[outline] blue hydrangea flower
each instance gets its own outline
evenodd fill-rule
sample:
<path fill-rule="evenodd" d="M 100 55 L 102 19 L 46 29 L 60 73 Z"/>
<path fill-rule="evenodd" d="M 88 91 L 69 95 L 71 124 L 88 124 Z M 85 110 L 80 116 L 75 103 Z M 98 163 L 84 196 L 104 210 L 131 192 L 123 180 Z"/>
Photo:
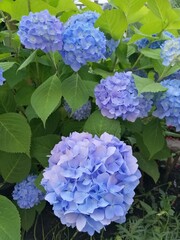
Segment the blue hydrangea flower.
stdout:
<path fill-rule="evenodd" d="M 102 5 L 102 9 L 105 10 L 111 10 L 113 8 L 111 4 L 107 3 L 105 3 Z"/>
<path fill-rule="evenodd" d="M 178 62 L 180 61 L 180 38 L 173 38 L 175 39 L 167 40 L 164 43 L 161 47 L 161 57 L 163 61 L 162 65 L 163 64 L 165 66 L 173 66 Z"/>
<path fill-rule="evenodd" d="M 19 207 L 23 209 L 27 209 L 31 208 L 36 205 L 40 203 L 44 198 L 44 194 L 35 186 L 34 182 L 37 177 L 36 175 L 29 175 L 26 179 L 21 182 L 16 184 L 13 191 L 12 195 L 14 200 L 16 200 Z"/>
<path fill-rule="evenodd" d="M 63 24 L 55 16 L 51 16 L 47 10 L 45 10 L 38 13 L 32 13 L 32 12 L 27 16 L 23 16 L 20 22 L 19 27 L 19 31 L 16 33 L 19 35 L 21 42 L 26 48 L 31 49 L 40 49 L 45 52 L 52 52 L 63 49 L 62 48 L 62 38 Z"/>
<path fill-rule="evenodd" d="M 105 133 L 98 137 L 84 132 L 82 133 L 73 132 L 69 137 L 62 137 L 62 140 L 52 149 L 49 161 L 49 167 L 45 169 L 41 183 L 47 192 L 45 198 L 53 207 L 55 215 L 60 218 L 62 223 L 72 227 L 77 227 L 78 231 L 86 232 L 90 235 L 93 235 L 95 231 L 99 232 L 105 226 L 113 222 L 123 223 L 130 207 L 133 202 L 134 190 L 138 184 L 141 176 L 136 159 L 132 154 L 132 148 L 112 135 Z"/>
<path fill-rule="evenodd" d="M 166 41 L 164 40 L 165 39 L 156 41 L 150 42 L 147 38 L 143 38 L 135 42 L 136 46 L 137 44 L 138 50 L 142 50 L 141 49 L 146 47 L 147 46 L 152 49 L 156 49 L 161 48 L 162 44 Z M 162 38 L 168 39 L 172 39 L 175 38 L 174 35 L 167 31 L 163 31 L 162 36 Z M 158 35 L 156 34 L 151 35 L 154 36 L 154 37 Z"/>
<path fill-rule="evenodd" d="M 74 119 L 80 121 L 88 118 L 91 112 L 91 102 L 89 101 L 82 106 L 82 107 L 78 109 L 73 113 L 72 114 L 72 110 L 66 101 L 64 101 L 64 107 L 67 113 Z"/>
<path fill-rule="evenodd" d="M 72 16 L 65 25 L 63 35 L 63 46 L 60 52 L 65 63 L 65 64 L 70 65 L 73 70 L 77 72 L 80 68 L 88 62 L 97 62 L 100 60 L 105 58 L 106 48 L 106 39 L 104 33 L 97 28 L 93 26 L 95 19 L 97 15 L 96 12 L 93 19 L 93 14 L 88 13 L 84 13 Z"/>
<path fill-rule="evenodd" d="M 106 50 L 105 57 L 107 58 L 111 56 L 112 54 L 116 49 L 119 44 L 119 41 L 115 41 L 115 40 L 111 38 L 112 39 L 106 40 Z"/>
<path fill-rule="evenodd" d="M 167 126 L 174 126 L 178 132 L 179 130 L 180 132 L 180 79 L 168 79 L 161 82 L 162 85 L 168 89 L 166 90 L 168 91 L 159 93 L 156 95 L 155 102 L 156 109 L 153 114 L 153 115 L 161 119 L 165 118 Z"/>
<path fill-rule="evenodd" d="M 152 100 L 152 95 L 147 93 L 138 96 L 138 92 L 135 85 L 133 75 L 132 77 L 132 72 L 124 72 L 118 73 L 116 72 L 114 76 L 110 76 L 105 79 L 102 79 L 100 83 L 95 88 L 95 93 L 96 103 L 101 111 L 102 115 L 112 119 L 112 118 L 116 119 L 116 118 L 120 117 L 124 120 L 127 120 L 133 122 L 138 118 L 146 117 L 151 109 L 153 101 Z"/>
<path fill-rule="evenodd" d="M 3 70 L 4 69 L 0 68 L 0 86 L 2 86 L 5 80 L 5 78 L 3 76 Z"/>

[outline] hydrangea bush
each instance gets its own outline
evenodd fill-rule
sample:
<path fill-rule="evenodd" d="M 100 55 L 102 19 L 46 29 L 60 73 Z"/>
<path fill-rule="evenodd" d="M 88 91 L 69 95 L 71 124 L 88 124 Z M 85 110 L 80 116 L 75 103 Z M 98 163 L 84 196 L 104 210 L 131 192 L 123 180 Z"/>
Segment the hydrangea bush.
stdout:
<path fill-rule="evenodd" d="M 58 221 L 83 233 L 84 239 L 88 237 L 87 233 L 103 239 L 103 229 L 125 222 L 130 210 L 132 215 L 134 206 L 133 199 L 136 192 L 142 194 L 147 191 L 145 182 L 147 174 L 156 183 L 162 179 L 159 169 L 163 160 L 167 166 L 173 156 L 167 145 L 166 137 L 180 137 L 180 121 L 179 117 L 180 101 L 180 66 L 179 10 L 172 7 L 168 0 L 140 1 L 133 0 L 109 1 L 108 5 L 101 6 L 90 1 L 83 1 L 85 8 L 79 9 L 72 0 L 50 1 L 43 0 L 29 1 L 11 1 L 1 0 L 0 5 L 0 121 L 0 207 L 5 205 L 2 209 L 3 230 L 0 234 L 4 240 L 7 232 L 10 239 L 20 240 L 20 230 L 27 232 L 37 220 L 48 201 Z M 6 223 L 15 218 L 15 224 Z M 73 230 L 70 230 L 70 235 L 73 240 Z M 141 187 L 137 187 L 140 180 L 142 182 Z M 137 196 L 135 204 L 140 204 Z"/>

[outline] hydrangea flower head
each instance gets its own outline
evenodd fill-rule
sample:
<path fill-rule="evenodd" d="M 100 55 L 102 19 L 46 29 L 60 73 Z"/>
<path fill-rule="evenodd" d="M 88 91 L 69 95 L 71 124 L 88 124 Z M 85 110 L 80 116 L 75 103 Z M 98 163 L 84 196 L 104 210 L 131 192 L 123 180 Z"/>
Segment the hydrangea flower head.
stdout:
<path fill-rule="evenodd" d="M 32 12 L 27 16 L 23 16 L 20 22 L 19 26 L 19 30 L 17 34 L 19 35 L 21 42 L 26 48 L 31 49 L 40 49 L 45 52 L 52 52 L 63 49 L 62 48 L 62 38 L 63 24 L 55 16 L 51 16 L 47 10 L 46 10 L 36 13 L 32 13 Z"/>
<path fill-rule="evenodd" d="M 174 39 L 166 40 L 164 43 L 161 47 L 161 58 L 163 59 L 163 63 L 161 63 L 165 66 L 173 66 L 178 62 L 180 61 L 180 38 L 172 38 Z"/>
<path fill-rule="evenodd" d="M 72 114 L 72 110 L 66 101 L 64 103 L 64 107 L 67 113 L 74 119 L 80 121 L 84 119 L 87 119 L 89 116 L 91 112 L 91 102 L 89 101 L 82 106 L 82 107 L 78 109 L 73 113 Z"/>
<path fill-rule="evenodd" d="M 105 79 L 102 79 L 100 83 L 95 88 L 95 93 L 96 103 L 101 111 L 102 115 L 112 119 L 112 118 L 116 119 L 116 118 L 120 117 L 124 120 L 127 120 L 133 122 L 138 118 L 142 118 L 147 116 L 149 111 L 150 111 L 153 103 L 151 99 L 152 98 L 151 94 L 145 93 L 139 95 L 135 85 L 133 75 L 132 77 L 132 72 L 124 72 L 118 73 L 116 72 L 114 76 L 110 76 Z"/>
<path fill-rule="evenodd" d="M 37 177 L 36 175 L 29 175 L 26 179 L 21 182 L 16 184 L 13 191 L 12 195 L 14 200 L 16 200 L 19 207 L 23 209 L 27 209 L 31 208 L 40 203 L 40 201 L 44 199 L 44 194 L 35 186 L 34 182 Z"/>
<path fill-rule="evenodd" d="M 5 78 L 3 76 L 3 70 L 4 69 L 0 68 L 0 86 L 2 86 L 5 80 Z"/>
<path fill-rule="evenodd" d="M 70 65 L 73 70 L 77 72 L 80 68 L 88 62 L 97 62 L 100 60 L 105 58 L 106 48 L 106 39 L 104 33 L 99 30 L 99 29 L 94 27 L 94 22 L 96 18 L 96 13 L 95 15 L 88 13 L 88 18 L 86 11 L 85 13 L 72 16 L 65 25 L 63 35 L 63 44 L 62 51 L 60 51 L 65 64 Z"/>
<path fill-rule="evenodd" d="M 62 223 L 72 227 L 77 227 L 78 231 L 86 232 L 90 235 L 93 235 L 95 231 L 99 232 L 105 226 L 114 221 L 119 223 L 123 223 L 128 210 L 133 202 L 134 190 L 138 184 L 141 175 L 138 169 L 137 160 L 132 154 L 132 148 L 112 135 L 105 133 L 98 137 L 84 132 L 82 133 L 73 132 L 69 137 L 63 137 L 61 141 L 52 149 L 49 161 L 49 167 L 45 169 L 41 183 L 44 187 L 47 193 L 45 198 L 53 207 L 55 215 L 60 218 Z"/>
<path fill-rule="evenodd" d="M 161 119 L 165 118 L 167 126 L 171 126 L 175 127 L 177 131 L 180 131 L 180 85 L 180 79 L 166 79 L 168 80 L 163 80 L 161 83 L 163 86 L 167 88 L 167 91 L 165 92 L 157 93 L 155 100 L 155 103 L 156 109 L 153 114 L 155 116 Z"/>

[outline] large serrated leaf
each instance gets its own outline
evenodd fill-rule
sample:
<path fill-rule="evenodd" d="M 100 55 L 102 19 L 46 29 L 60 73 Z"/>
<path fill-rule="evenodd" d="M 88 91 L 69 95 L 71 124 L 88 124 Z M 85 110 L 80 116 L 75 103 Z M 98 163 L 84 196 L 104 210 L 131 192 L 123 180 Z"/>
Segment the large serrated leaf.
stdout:
<path fill-rule="evenodd" d="M 31 138 L 31 132 L 30 127 L 27 122 L 25 118 L 21 115 L 16 113 L 5 113 L 0 115 L 0 137 L 1 135 L 0 142 L 0 150 L 7 152 L 14 153 L 26 153 L 28 156 L 29 154 Z"/>
<path fill-rule="evenodd" d="M 60 141 L 60 137 L 56 135 L 50 134 L 49 135 L 33 138 L 32 141 L 31 155 L 39 161 L 43 167 L 47 167 L 48 165 L 48 155 L 50 155 L 50 153 L 55 144 L 59 142 Z"/>
<path fill-rule="evenodd" d="M 5 71 L 6 71 L 12 67 L 15 66 L 13 65 L 17 63 L 15 62 L 0 62 L 0 68 L 1 68 Z"/>
<path fill-rule="evenodd" d="M 155 183 L 157 182 L 160 176 L 159 170 L 158 167 L 158 163 L 157 165 L 156 161 L 149 161 L 145 159 L 144 158 L 140 153 L 134 153 L 135 157 L 138 159 L 138 163 L 141 170 L 148 174 L 150 176 L 151 176 Z"/>
<path fill-rule="evenodd" d="M 54 75 L 49 78 L 36 89 L 32 95 L 31 100 L 31 102 L 32 106 L 39 117 L 40 117 L 44 124 L 45 126 L 45 123 L 50 114 L 54 111 L 56 107 L 60 104 L 61 100 L 62 93 L 61 88 L 61 83 L 59 79 L 56 75 Z"/>
<path fill-rule="evenodd" d="M 171 5 L 169 1 L 170 0 L 149 0 L 147 1 L 148 5 L 148 6 L 154 14 L 158 17 L 163 20 L 165 20 L 167 16 L 169 10 L 171 10 Z"/>
<path fill-rule="evenodd" d="M 3 196 L 0 196 L 0 235 L 0 239 L 3 240 L 19 240 L 21 239 L 20 234 L 20 219 L 19 214 L 14 204 L 7 198 Z"/>
<path fill-rule="evenodd" d="M 119 120 L 109 119 L 103 116 L 102 115 L 98 109 L 97 111 L 93 112 L 90 116 L 86 122 L 84 126 L 84 131 L 86 131 L 92 133 L 93 135 L 97 135 L 99 136 L 105 132 L 112 134 L 120 138 L 121 132 L 121 128 Z"/>
<path fill-rule="evenodd" d="M 127 20 L 125 15 L 121 9 L 114 9 L 110 10 L 105 10 L 95 23 L 95 27 L 98 27 L 103 31 L 108 34 L 109 34 L 116 40 L 120 39 L 123 35 L 125 31 L 127 28 Z"/>
<path fill-rule="evenodd" d="M 30 56 L 24 61 L 18 69 L 17 71 L 18 71 L 26 67 L 32 62 L 33 62 L 36 56 L 37 51 L 33 51 L 35 52 L 32 52 Z"/>
<path fill-rule="evenodd" d="M 165 91 L 168 89 L 164 87 L 159 83 L 155 82 L 151 79 L 147 78 L 142 78 L 138 76 L 133 74 L 134 79 L 136 86 L 137 89 L 139 94 L 143 93 L 144 92 L 154 92 L 152 93 L 158 92 Z"/>
<path fill-rule="evenodd" d="M 27 231 L 33 226 L 36 214 L 36 210 L 33 208 L 29 209 L 19 209 L 19 211 L 21 219 L 21 225 L 24 230 Z"/>
<path fill-rule="evenodd" d="M 147 148 L 150 154 L 150 159 L 158 152 L 164 147 L 165 143 L 165 139 L 163 133 L 163 132 L 159 119 L 155 119 L 151 120 L 151 122 L 150 122 L 144 126 L 143 131 L 143 141 Z"/>
<path fill-rule="evenodd" d="M 0 114 L 3 113 L 10 112 L 14 112 L 16 109 L 16 104 L 13 93 L 12 92 L 7 86 L 8 85 L 3 85 L 2 87 L 1 85 L 0 92 Z"/>
<path fill-rule="evenodd" d="M 8 153 L 0 151 L 0 171 L 3 178 L 5 182 L 14 183 L 22 181 L 24 179 L 25 179 L 29 172 L 31 167 L 31 162 L 30 158 L 26 155 L 24 154 Z"/>
<path fill-rule="evenodd" d="M 102 8 L 96 3 L 89 0 L 80 0 L 80 2 L 82 2 L 89 10 L 94 11 L 101 13 L 103 12 Z"/>
<path fill-rule="evenodd" d="M 89 93 L 84 81 L 82 80 L 78 74 L 73 74 L 72 76 L 64 80 L 62 84 L 62 90 L 63 96 L 68 103 L 72 109 L 73 112 L 79 108 L 88 101 L 89 95 Z"/>

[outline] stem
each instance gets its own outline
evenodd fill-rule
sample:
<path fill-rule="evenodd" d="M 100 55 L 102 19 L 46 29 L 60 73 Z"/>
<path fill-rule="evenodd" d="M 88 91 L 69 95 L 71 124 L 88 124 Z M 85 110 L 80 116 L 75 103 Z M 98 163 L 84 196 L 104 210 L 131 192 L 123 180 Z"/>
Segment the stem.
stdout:
<path fill-rule="evenodd" d="M 76 236 L 78 233 L 78 231 L 76 231 L 70 240 L 73 240 Z"/>
<path fill-rule="evenodd" d="M 33 231 L 34 240 L 38 240 L 36 237 L 36 231 L 37 225 L 38 217 L 37 215 L 34 227 L 34 233 Z"/>
<path fill-rule="evenodd" d="M 10 27 L 9 22 L 7 19 L 7 18 L 4 14 L 2 10 L 0 10 L 0 13 L 3 18 L 5 24 L 7 28 L 9 35 L 9 45 L 11 48 L 12 40 L 12 32 Z"/>
<path fill-rule="evenodd" d="M 165 134 L 167 136 L 175 137 L 176 138 L 180 138 L 180 134 L 172 132 L 166 131 Z"/>
<path fill-rule="evenodd" d="M 141 58 L 143 54 L 141 53 L 133 65 L 132 68 L 133 70 L 135 68 Z"/>
<path fill-rule="evenodd" d="M 112 68 L 113 73 L 115 71 L 115 67 L 118 61 L 118 60 L 117 56 L 116 56 L 113 63 Z"/>
<path fill-rule="evenodd" d="M 49 53 L 47 54 L 49 58 L 52 63 L 54 69 L 57 74 L 58 70 L 57 72 L 57 66 L 54 58 L 54 54 Z"/>
<path fill-rule="evenodd" d="M 28 7 L 28 11 L 31 12 L 31 5 L 30 1 L 32 0 L 27 0 Z"/>
<path fill-rule="evenodd" d="M 41 81 L 40 80 L 40 76 L 39 65 L 37 60 L 37 56 L 36 58 L 35 63 L 36 64 L 37 78 L 37 85 L 40 85 Z"/>

